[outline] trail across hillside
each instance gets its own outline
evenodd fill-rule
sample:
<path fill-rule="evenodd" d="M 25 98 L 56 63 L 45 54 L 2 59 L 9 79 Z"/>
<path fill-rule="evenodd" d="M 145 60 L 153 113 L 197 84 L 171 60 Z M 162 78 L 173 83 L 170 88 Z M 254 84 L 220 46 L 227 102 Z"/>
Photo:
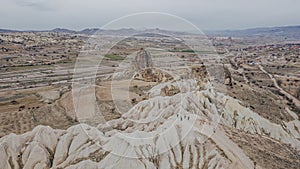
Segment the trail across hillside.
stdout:
<path fill-rule="evenodd" d="M 288 98 L 291 99 L 296 106 L 296 107 L 300 109 L 300 101 L 296 98 L 281 88 L 278 84 L 275 78 L 269 73 L 260 65 L 258 65 L 259 69 L 263 72 L 268 75 L 273 82 L 275 87 L 283 94 Z"/>

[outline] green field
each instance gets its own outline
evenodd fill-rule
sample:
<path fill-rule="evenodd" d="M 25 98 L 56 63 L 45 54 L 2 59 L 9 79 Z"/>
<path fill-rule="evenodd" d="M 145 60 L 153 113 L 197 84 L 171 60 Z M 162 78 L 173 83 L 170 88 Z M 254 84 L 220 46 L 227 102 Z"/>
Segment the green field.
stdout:
<path fill-rule="evenodd" d="M 103 56 L 108 59 L 117 61 L 118 60 L 124 60 L 125 58 L 119 55 L 111 54 L 106 54 L 108 55 Z"/>

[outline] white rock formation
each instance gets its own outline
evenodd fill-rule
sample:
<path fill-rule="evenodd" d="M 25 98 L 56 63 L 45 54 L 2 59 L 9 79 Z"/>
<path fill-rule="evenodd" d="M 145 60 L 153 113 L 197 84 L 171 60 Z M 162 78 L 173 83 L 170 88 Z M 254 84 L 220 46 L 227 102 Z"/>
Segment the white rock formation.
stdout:
<path fill-rule="evenodd" d="M 270 122 L 248 108 L 244 107 L 239 101 L 216 91 L 207 83 L 205 88 L 199 89 L 197 80 L 184 80 L 176 82 L 169 82 L 158 85 L 149 91 L 150 99 L 140 102 L 120 118 L 95 127 L 84 124 L 77 125 L 65 130 L 56 130 L 43 126 L 36 127 L 33 131 L 20 135 L 11 134 L 0 139 L 0 169 L 21 168 L 29 169 L 52 168 L 82 169 L 87 168 L 112 169 L 129 169 L 136 168 L 140 169 L 173 168 L 226 168 L 237 169 L 254 167 L 253 162 L 245 155 L 241 149 L 226 136 L 222 129 L 224 125 L 251 133 L 266 135 L 282 142 L 287 143 L 300 150 L 300 133 L 296 128 L 300 128 L 299 120 L 295 119 L 294 121 L 280 125 Z M 161 91 L 167 86 L 172 86 L 180 89 L 180 93 L 170 96 L 161 96 Z"/>

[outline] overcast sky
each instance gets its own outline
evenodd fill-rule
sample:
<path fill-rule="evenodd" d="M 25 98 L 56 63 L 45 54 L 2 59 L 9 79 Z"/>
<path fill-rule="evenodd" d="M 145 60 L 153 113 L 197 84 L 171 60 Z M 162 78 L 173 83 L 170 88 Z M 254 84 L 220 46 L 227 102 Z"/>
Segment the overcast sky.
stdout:
<path fill-rule="evenodd" d="M 194 24 L 198 27 L 203 30 L 240 29 L 256 27 L 294 25 L 300 25 L 300 0 L 1 0 L 0 7 L 0 28 L 26 30 L 30 29 L 35 30 L 59 28 L 66 28 L 78 30 L 90 27 L 100 27 L 113 20 L 132 13 L 143 12 L 160 12 L 169 13 L 186 19 Z"/>

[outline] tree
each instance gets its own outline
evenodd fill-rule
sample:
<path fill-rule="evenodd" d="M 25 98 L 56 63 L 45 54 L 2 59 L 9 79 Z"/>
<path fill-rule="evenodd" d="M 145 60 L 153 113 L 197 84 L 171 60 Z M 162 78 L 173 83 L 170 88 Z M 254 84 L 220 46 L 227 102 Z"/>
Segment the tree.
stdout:
<path fill-rule="evenodd" d="M 300 88 L 299 86 L 296 90 L 296 96 L 299 100 L 300 98 Z"/>
<path fill-rule="evenodd" d="M 280 87 L 282 83 L 282 81 L 281 80 L 277 80 L 277 83 Z"/>

